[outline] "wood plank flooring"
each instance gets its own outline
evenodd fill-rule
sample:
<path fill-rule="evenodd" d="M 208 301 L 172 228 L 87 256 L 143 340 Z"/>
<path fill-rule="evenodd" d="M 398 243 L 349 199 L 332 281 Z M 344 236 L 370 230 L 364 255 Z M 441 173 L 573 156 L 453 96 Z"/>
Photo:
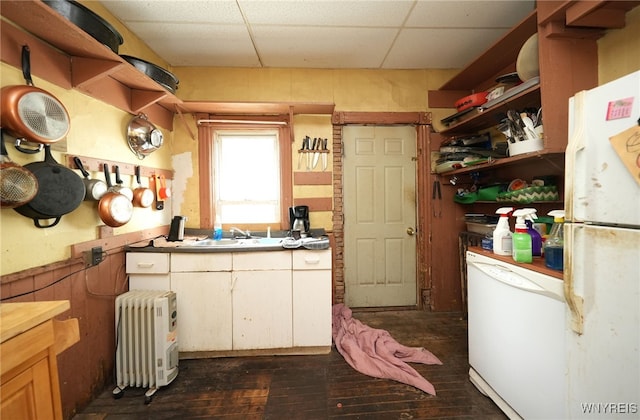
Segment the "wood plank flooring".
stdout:
<path fill-rule="evenodd" d="M 272 419 L 276 420 L 315 419 L 507 419 L 491 400 L 480 393 L 468 380 L 467 323 L 461 313 L 432 313 L 412 310 L 402 311 L 354 311 L 354 317 L 372 327 L 386 329 L 400 343 L 409 346 L 425 347 L 441 359 L 443 365 L 410 364 L 436 387 L 437 396 L 432 396 L 410 386 L 390 380 L 368 377 L 352 369 L 335 349 L 326 355 L 296 356 L 270 356 L 180 360 L 180 374 L 173 383 L 157 392 L 150 404 L 144 405 L 144 388 L 127 388 L 123 397 L 117 400 L 112 399 L 112 388 L 107 389 L 80 413 L 75 416 L 74 420 L 185 419 Z"/>

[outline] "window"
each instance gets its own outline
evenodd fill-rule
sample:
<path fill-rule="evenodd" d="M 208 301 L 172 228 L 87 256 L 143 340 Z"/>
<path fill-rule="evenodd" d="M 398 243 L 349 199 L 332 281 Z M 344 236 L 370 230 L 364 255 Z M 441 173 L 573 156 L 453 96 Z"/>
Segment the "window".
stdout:
<path fill-rule="evenodd" d="M 272 224 L 280 222 L 281 206 L 280 158 L 278 130 L 214 130 L 213 141 L 214 204 L 216 216 L 225 224 Z"/>
<path fill-rule="evenodd" d="M 249 230 L 288 229 L 289 220 L 288 209 L 293 203 L 292 141 L 288 115 L 256 117 L 249 121 L 242 117 L 232 120 L 228 117 L 222 120 L 207 114 L 198 114 L 198 146 L 200 227 L 204 229 L 213 228 L 215 216 L 219 215 L 225 229 L 235 225 Z"/>

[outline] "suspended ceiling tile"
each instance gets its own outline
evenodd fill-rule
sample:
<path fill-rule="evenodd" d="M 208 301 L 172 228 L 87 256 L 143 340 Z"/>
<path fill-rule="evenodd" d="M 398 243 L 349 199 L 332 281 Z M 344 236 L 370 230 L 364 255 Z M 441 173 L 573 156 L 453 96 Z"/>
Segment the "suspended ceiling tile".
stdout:
<path fill-rule="evenodd" d="M 197 23 L 243 24 L 243 18 L 234 0 L 216 0 L 212 1 L 194 0 L 174 0 L 170 1 L 162 0 L 129 0 L 125 1 L 115 0 L 108 0 L 101 3 L 124 23 L 130 22 Z"/>
<path fill-rule="evenodd" d="M 319 27 L 310 32 L 306 28 L 288 27 L 259 26 L 254 28 L 257 49 L 264 66 L 269 67 L 337 68 L 379 68 L 385 55 L 397 32 L 397 29 L 343 28 L 327 28 Z"/>
<path fill-rule="evenodd" d="M 238 25 L 171 24 L 164 24 L 161 28 L 151 23 L 136 23 L 131 25 L 133 31 L 141 35 L 146 41 L 150 48 L 174 66 L 205 66 L 228 67 L 259 67 L 259 61 L 245 27 Z"/>
<path fill-rule="evenodd" d="M 407 69 L 430 68 L 461 68 L 487 48 L 499 36 L 504 33 L 504 29 L 405 29 L 400 34 L 382 67 L 387 68 L 402 68 Z"/>
<path fill-rule="evenodd" d="M 261 1 L 239 0 L 238 2 L 250 25 L 262 24 L 279 25 L 314 26 L 331 26 L 364 27 L 368 26 L 389 27 L 399 27 L 404 21 L 411 8 L 413 1 L 396 0 L 366 1 L 287 1 L 279 0 Z"/>
<path fill-rule="evenodd" d="M 479 1 L 418 1 L 406 23 L 406 27 L 427 28 L 511 28 L 535 8 L 535 2 L 531 0 L 503 1 Z"/>

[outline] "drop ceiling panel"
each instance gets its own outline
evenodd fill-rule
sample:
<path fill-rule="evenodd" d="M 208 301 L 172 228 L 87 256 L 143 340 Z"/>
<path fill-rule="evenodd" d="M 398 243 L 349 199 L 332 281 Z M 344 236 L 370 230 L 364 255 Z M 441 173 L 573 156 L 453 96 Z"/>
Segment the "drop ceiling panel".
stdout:
<path fill-rule="evenodd" d="M 169 22 L 178 23 L 240 24 L 244 24 L 243 18 L 234 0 L 216 0 L 212 1 L 194 0 L 175 0 L 171 1 L 161 0 L 129 0 L 125 1 L 117 0 L 102 1 L 104 6 L 120 19 L 123 23 L 132 22 L 152 22 L 165 23 Z"/>
<path fill-rule="evenodd" d="M 403 68 L 407 69 L 434 68 L 450 69 L 461 68 L 491 45 L 495 39 L 504 33 L 504 29 L 405 29 L 400 33 L 383 66 L 385 68 Z"/>
<path fill-rule="evenodd" d="M 258 67 L 260 63 L 246 28 L 238 25 L 215 25 L 195 24 L 185 25 L 172 23 L 160 25 L 149 23 L 135 23 L 130 26 L 133 31 L 141 36 L 156 53 L 175 66 L 204 66 L 227 67 Z"/>
<path fill-rule="evenodd" d="M 437 28 L 510 28 L 535 8 L 535 2 L 527 0 L 517 0 L 515 1 L 418 1 L 406 23 L 406 27 Z"/>
<path fill-rule="evenodd" d="M 249 24 L 256 24 L 308 26 L 377 27 L 397 27 L 401 26 L 409 13 L 414 2 L 410 1 L 387 0 L 379 1 L 316 1 L 249 1 L 239 0 L 239 4 Z"/>
<path fill-rule="evenodd" d="M 269 67 L 339 68 L 377 68 L 381 65 L 382 61 L 396 34 L 397 29 L 339 28 L 316 27 L 313 31 L 309 31 L 305 28 L 293 27 L 281 27 L 260 26 L 253 28 L 256 41 L 256 46 L 264 66 Z"/>

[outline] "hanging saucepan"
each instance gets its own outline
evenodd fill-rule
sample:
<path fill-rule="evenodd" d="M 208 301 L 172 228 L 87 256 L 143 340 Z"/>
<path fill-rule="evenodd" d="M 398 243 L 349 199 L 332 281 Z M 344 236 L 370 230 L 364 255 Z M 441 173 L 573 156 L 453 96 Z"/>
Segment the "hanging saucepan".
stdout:
<path fill-rule="evenodd" d="M 91 179 L 89 174 L 84 167 L 80 159 L 76 155 L 73 159 L 76 166 L 81 172 L 84 176 L 83 181 L 85 188 L 85 201 L 98 201 L 107 191 L 107 184 L 103 181 L 99 179 Z"/>
<path fill-rule="evenodd" d="M 35 197 L 38 190 L 38 183 L 36 177 L 27 169 L 11 161 L 6 150 L 2 133 L 0 128 L 0 144 L 1 148 L 0 163 L 0 196 L 2 208 L 14 208 L 25 204 Z"/>
<path fill-rule="evenodd" d="M 31 163 L 24 166 L 36 176 L 39 186 L 38 191 L 34 198 L 24 205 L 13 209 L 19 213 L 34 220 L 35 226 L 39 228 L 48 228 L 57 225 L 63 215 L 69 213 L 77 208 L 83 200 L 85 195 L 85 187 L 81 179 L 76 172 L 57 163 L 51 154 L 51 145 L 44 145 L 45 157 L 44 161 Z M 47 225 L 42 225 L 39 220 L 55 219 L 52 223 Z"/>
<path fill-rule="evenodd" d="M 130 120 L 127 129 L 127 138 L 129 147 L 139 159 L 143 159 L 148 155 L 163 145 L 163 136 L 162 131 L 158 129 L 147 119 L 146 115 L 141 113 Z"/>
<path fill-rule="evenodd" d="M 129 188 L 122 185 L 123 184 L 123 180 L 121 179 L 119 167 L 118 165 L 114 165 L 114 167 L 116 178 L 116 185 L 112 188 L 115 190 L 126 197 L 131 201 L 133 200 L 133 191 Z"/>
<path fill-rule="evenodd" d="M 1 116 L 1 124 L 9 133 L 18 138 L 23 138 L 28 141 L 45 144 L 52 144 L 64 138 L 68 133 L 70 126 L 70 120 L 67 111 L 60 101 L 49 93 L 34 86 L 30 75 L 30 55 L 29 48 L 26 44 L 22 49 L 22 70 L 27 85 L 7 86 L 2 88 L 0 104 Z"/>
<path fill-rule="evenodd" d="M 150 207 L 154 200 L 154 195 L 152 190 L 148 188 L 142 186 L 141 182 L 140 171 L 140 166 L 136 166 L 135 173 L 136 179 L 138 186 L 133 192 L 133 205 L 137 207 L 141 207 L 145 208 Z"/>
<path fill-rule="evenodd" d="M 108 190 L 101 198 L 98 205 L 99 216 L 104 223 L 111 227 L 119 227 L 125 224 L 131 219 L 133 211 L 133 206 L 130 200 L 125 196 L 116 191 L 111 183 L 110 177 L 110 173 L 108 168 L 108 164 L 105 163 L 103 167 Z"/>

